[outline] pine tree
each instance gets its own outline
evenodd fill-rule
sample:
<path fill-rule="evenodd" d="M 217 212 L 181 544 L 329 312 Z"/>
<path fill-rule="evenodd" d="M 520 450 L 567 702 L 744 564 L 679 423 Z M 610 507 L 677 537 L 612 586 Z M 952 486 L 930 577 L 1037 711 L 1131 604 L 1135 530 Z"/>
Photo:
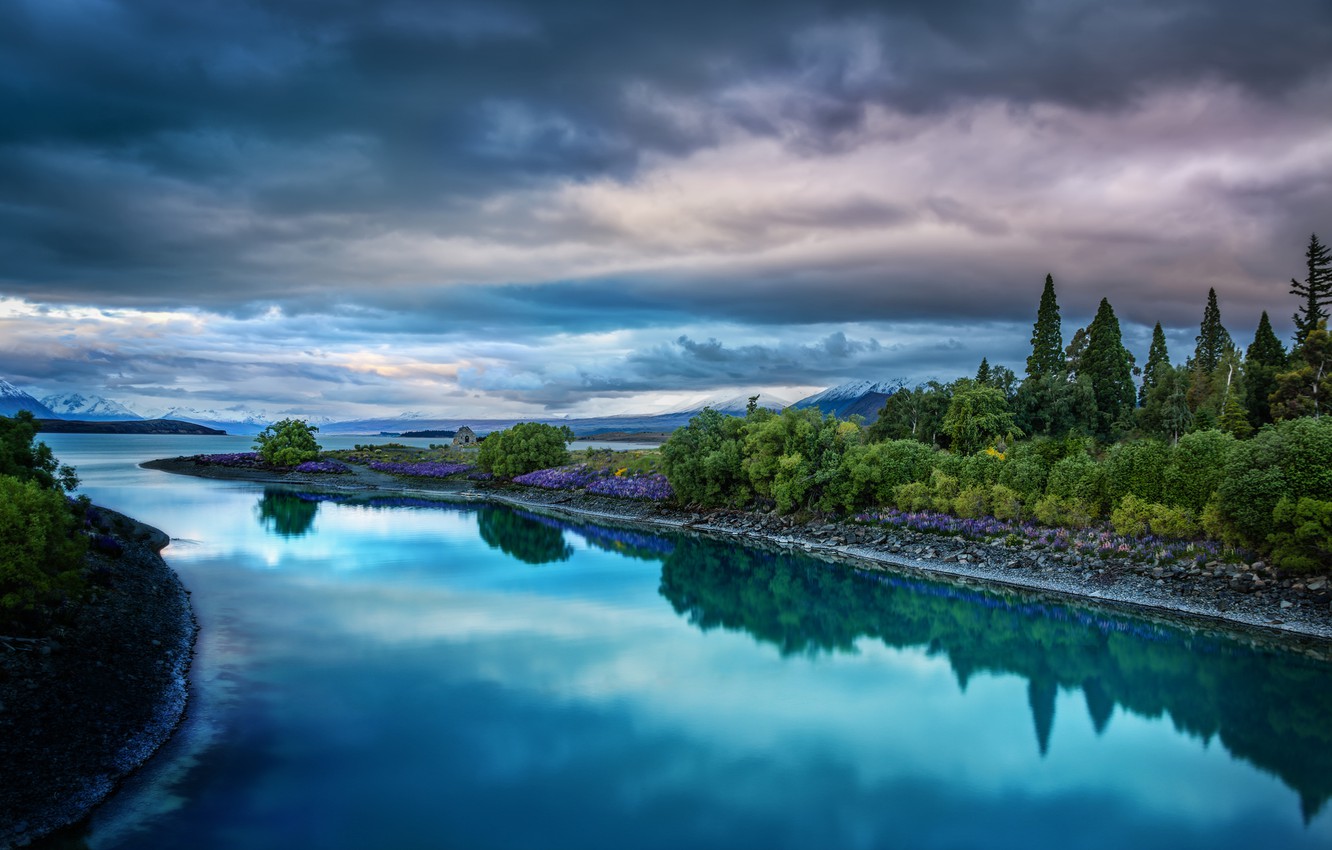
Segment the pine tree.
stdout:
<path fill-rule="evenodd" d="M 1108 300 L 1102 298 L 1097 313 L 1087 331 L 1086 349 L 1081 357 L 1080 372 L 1089 378 L 1096 405 L 1096 435 L 1104 438 L 1113 437 L 1135 408 L 1136 394 L 1132 376 L 1134 358 L 1123 345 L 1119 323 Z"/>
<path fill-rule="evenodd" d="M 1203 409 L 1213 415 L 1219 415 L 1223 401 L 1219 388 L 1213 378 L 1221 359 L 1235 349 L 1232 338 L 1222 324 L 1214 287 L 1209 292 L 1193 356 L 1187 363 L 1190 374 L 1188 401 L 1190 408 L 1196 413 Z"/>
<path fill-rule="evenodd" d="M 1244 365 L 1246 389 L 1245 405 L 1252 425 L 1258 428 L 1273 421 L 1269 398 L 1276 387 L 1275 375 L 1285 370 L 1288 359 L 1287 353 L 1271 326 L 1268 315 L 1264 310 L 1253 341 L 1246 351 Z"/>
<path fill-rule="evenodd" d="M 1307 335 L 1328 319 L 1327 305 L 1332 304 L 1332 258 L 1327 247 L 1320 242 L 1316 234 L 1312 234 L 1306 253 L 1306 278 L 1302 282 L 1291 279 L 1291 293 L 1303 299 L 1304 303 L 1294 316 L 1295 332 L 1294 350 L 1298 351 L 1302 347 Z"/>
<path fill-rule="evenodd" d="M 1222 324 L 1215 289 L 1209 288 L 1208 298 L 1200 328 L 1200 332 L 1196 339 L 1196 347 L 1192 363 L 1193 367 L 1209 374 L 1214 370 L 1224 354 L 1234 348 L 1233 340 Z"/>
<path fill-rule="evenodd" d="M 1052 275 L 1047 274 L 1032 335 L 1032 353 L 1027 360 L 1026 369 L 1028 377 L 1038 379 L 1046 375 L 1064 371 L 1064 348 L 1059 310 L 1056 300 Z"/>
<path fill-rule="evenodd" d="M 1276 389 L 1270 397 L 1274 419 L 1285 419 L 1307 416 L 1319 418 L 1332 400 L 1332 335 L 1327 330 L 1325 325 L 1321 324 L 1306 336 L 1305 344 L 1299 349 L 1299 358 L 1293 370 L 1276 375 Z"/>
<path fill-rule="evenodd" d="M 1139 392 L 1139 405 L 1145 404 L 1147 395 L 1151 389 L 1157 386 L 1160 381 L 1163 370 L 1170 366 L 1166 340 L 1161 324 L 1156 322 L 1154 329 L 1147 362 L 1143 371 L 1143 382 Z"/>
<path fill-rule="evenodd" d="M 988 359 L 983 357 L 974 380 L 977 385 L 989 385 L 991 381 L 992 377 L 991 369 L 988 363 Z"/>

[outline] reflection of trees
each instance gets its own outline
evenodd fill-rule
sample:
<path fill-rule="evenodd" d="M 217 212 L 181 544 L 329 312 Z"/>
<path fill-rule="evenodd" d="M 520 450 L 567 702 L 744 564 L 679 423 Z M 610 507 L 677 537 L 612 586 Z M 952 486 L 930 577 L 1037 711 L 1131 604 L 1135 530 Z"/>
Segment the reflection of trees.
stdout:
<path fill-rule="evenodd" d="M 1089 608 L 1045 603 L 888 574 L 870 574 L 824 565 L 806 558 L 743 549 L 710 541 L 681 539 L 663 567 L 660 592 L 682 616 L 701 629 L 742 630 L 788 654 L 850 651 L 859 638 L 870 637 L 893 647 L 921 647 L 947 656 L 962 690 L 974 673 L 1016 674 L 1025 678 L 1040 753 L 1048 751 L 1058 690 L 1081 690 L 1097 734 L 1107 727 L 1115 706 L 1149 718 L 1168 713 L 1177 729 L 1209 741 L 1215 735 L 1230 752 L 1280 777 L 1299 794 L 1305 817 L 1312 817 L 1332 795 L 1332 696 L 1327 665 L 1294 654 L 1273 652 Z"/>
<path fill-rule="evenodd" d="M 541 522 L 534 518 L 521 515 L 506 507 L 484 506 L 478 512 L 479 533 L 488 545 L 529 564 L 543 564 L 568 560 L 574 549 L 565 541 L 563 531 L 555 525 Z"/>
<path fill-rule="evenodd" d="M 284 537 L 299 537 L 309 532 L 319 508 L 319 502 L 290 491 L 269 488 L 265 490 L 256 507 L 257 514 L 262 526 Z"/>

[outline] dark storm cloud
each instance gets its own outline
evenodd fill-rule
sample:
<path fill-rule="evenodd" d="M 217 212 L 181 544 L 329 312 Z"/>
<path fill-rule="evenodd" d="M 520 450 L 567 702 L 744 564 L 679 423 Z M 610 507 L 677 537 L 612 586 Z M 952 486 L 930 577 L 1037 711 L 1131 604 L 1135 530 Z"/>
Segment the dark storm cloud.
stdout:
<path fill-rule="evenodd" d="M 7 259 L 3 289 L 32 298 L 149 304 L 195 302 L 226 311 L 245 302 L 319 298 L 334 284 L 347 300 L 373 301 L 360 287 L 378 283 L 372 271 L 311 268 L 309 259 L 355 235 L 495 233 L 518 240 L 524 218 L 500 219 L 482 209 L 496 193 L 601 177 L 629 178 L 653 155 L 681 155 L 715 146 L 733 128 L 774 137 L 804 156 L 856 145 L 870 105 L 927 113 L 986 98 L 1020 107 L 1048 102 L 1088 110 L 1117 109 L 1162 86 L 1217 80 L 1264 98 L 1279 98 L 1329 69 L 1332 13 L 1326 2 L 934 2 L 568 2 L 554 3 L 298 2 L 30 2 L 0 7 L 0 247 Z M 937 198 L 930 211 L 982 234 L 1004 232 L 1003 219 L 955 199 Z M 854 205 L 823 218 L 889 222 L 918 212 Z M 1300 187 L 1253 187 L 1253 204 L 1281 198 Z M 754 102 L 736 94 L 746 86 L 778 88 L 776 99 Z"/>

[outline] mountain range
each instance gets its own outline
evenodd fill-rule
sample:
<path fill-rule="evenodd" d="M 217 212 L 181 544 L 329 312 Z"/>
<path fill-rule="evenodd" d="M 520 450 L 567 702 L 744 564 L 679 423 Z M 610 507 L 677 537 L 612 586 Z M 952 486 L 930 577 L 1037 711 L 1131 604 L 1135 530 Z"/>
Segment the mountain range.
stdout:
<path fill-rule="evenodd" d="M 150 419 L 188 422 L 241 435 L 256 434 L 271 423 L 297 414 L 280 414 L 240 407 L 203 409 L 177 406 L 145 417 L 119 402 L 96 395 L 74 392 L 50 395 L 40 400 L 0 378 L 0 414 L 11 415 L 19 409 L 29 409 L 39 418 L 78 421 L 129 422 Z M 707 406 L 728 415 L 745 415 L 750 396 L 742 395 L 700 399 L 658 413 L 613 415 L 604 417 L 554 418 L 538 420 L 571 427 L 578 436 L 589 437 L 611 432 L 669 432 L 685 424 Z M 328 434 L 372 434 L 422 430 L 454 430 L 466 424 L 482 434 L 512 426 L 521 421 L 532 421 L 534 417 L 480 419 L 475 417 L 437 417 L 414 411 L 390 417 L 335 421 L 328 417 L 299 416 Z M 812 407 L 843 418 L 859 414 L 871 422 L 897 385 L 885 382 L 853 381 L 833 387 L 789 405 L 784 400 L 760 395 L 758 406 L 774 410 Z"/>

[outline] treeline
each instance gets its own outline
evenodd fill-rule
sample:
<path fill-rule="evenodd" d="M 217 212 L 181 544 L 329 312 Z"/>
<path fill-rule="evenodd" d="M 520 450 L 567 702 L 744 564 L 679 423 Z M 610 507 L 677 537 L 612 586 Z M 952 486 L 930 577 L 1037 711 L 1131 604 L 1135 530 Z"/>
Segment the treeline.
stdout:
<path fill-rule="evenodd" d="M 1109 520 L 1121 533 L 1190 539 L 1204 535 L 1270 555 L 1286 569 L 1326 568 L 1332 560 L 1332 421 L 1321 416 L 1332 398 L 1332 343 L 1327 330 L 1327 309 L 1332 300 L 1332 261 L 1315 235 L 1306 254 L 1307 275 L 1290 286 L 1299 299 L 1294 346 L 1287 352 L 1263 312 L 1253 342 L 1242 353 L 1222 323 L 1214 289 L 1209 292 L 1193 354 L 1181 365 L 1172 364 L 1159 322 L 1142 370 L 1121 340 L 1119 323 L 1109 302 L 1103 298 L 1094 320 L 1065 346 L 1052 276 L 1044 282 L 1024 378 L 983 358 L 975 377 L 902 389 L 890 397 L 869 429 L 806 409 L 772 413 L 753 406 L 745 417 L 728 417 L 709 409 L 675 432 L 663 448 L 664 470 L 679 499 L 689 504 L 738 507 L 767 502 L 780 510 L 859 511 L 881 508 L 945 511 L 965 517 L 986 516 L 1076 527 Z"/>

